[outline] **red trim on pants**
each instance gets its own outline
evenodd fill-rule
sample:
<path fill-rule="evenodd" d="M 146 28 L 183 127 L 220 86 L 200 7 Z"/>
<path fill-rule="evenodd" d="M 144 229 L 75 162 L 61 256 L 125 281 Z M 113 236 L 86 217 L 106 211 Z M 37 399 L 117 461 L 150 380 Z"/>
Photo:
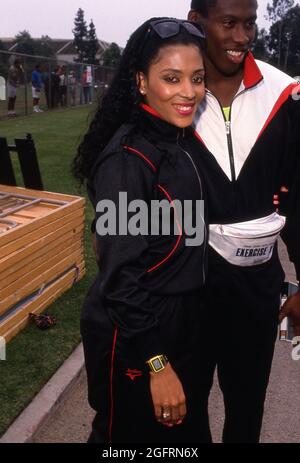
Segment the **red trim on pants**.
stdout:
<path fill-rule="evenodd" d="M 113 442 L 112 441 L 112 434 L 113 418 L 114 411 L 113 390 L 113 377 L 114 369 L 115 349 L 118 332 L 116 328 L 115 330 L 113 342 L 111 360 L 110 381 L 110 409 L 109 430 L 109 443 Z"/>

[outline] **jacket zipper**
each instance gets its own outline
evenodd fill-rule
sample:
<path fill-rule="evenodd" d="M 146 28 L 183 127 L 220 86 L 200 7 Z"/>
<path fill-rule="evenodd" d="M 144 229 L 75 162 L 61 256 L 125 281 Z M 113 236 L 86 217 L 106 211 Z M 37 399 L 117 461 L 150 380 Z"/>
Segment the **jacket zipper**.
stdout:
<path fill-rule="evenodd" d="M 234 159 L 233 147 L 231 131 L 231 106 L 230 108 L 230 112 L 229 121 L 225 120 L 225 121 L 227 140 L 229 154 L 230 164 L 232 182 L 235 182 L 236 180 L 235 162 Z M 223 113 L 224 119 L 226 118 L 225 117 L 224 113 Z M 222 113 L 223 111 L 223 109 L 222 108 Z"/>
<path fill-rule="evenodd" d="M 198 181 L 200 189 L 201 200 L 203 200 L 203 191 L 202 182 L 199 173 L 193 160 L 190 154 L 180 145 L 179 140 L 180 133 L 178 133 L 177 140 L 177 144 L 180 149 L 184 152 L 190 161 L 196 174 Z M 205 266 L 206 251 L 207 245 L 207 240 L 208 234 L 206 225 L 204 217 L 201 217 L 204 225 L 204 246 L 202 267 L 203 285 L 206 281 Z M 184 135 L 185 130 L 183 128 L 183 137 Z"/>
<path fill-rule="evenodd" d="M 234 100 L 242 94 L 247 90 L 243 90 L 235 96 L 230 106 L 229 120 L 227 121 L 225 116 L 224 113 L 223 108 L 219 100 L 212 92 L 208 91 L 206 92 L 211 94 L 217 101 L 220 107 L 225 124 L 226 135 L 227 139 L 227 143 L 229 156 L 231 175 L 232 182 L 236 182 L 236 174 L 234 156 L 232 137 L 231 123 L 231 119 L 232 107 Z"/>
<path fill-rule="evenodd" d="M 232 104 L 230 105 L 229 120 L 226 120 L 225 114 L 224 113 L 223 108 L 219 100 L 215 97 L 219 103 L 222 114 L 225 124 L 226 133 L 228 150 L 229 156 L 231 174 L 231 178 L 232 182 L 236 182 L 236 174 L 234 157 L 233 146 L 232 138 L 231 125 L 231 120 Z"/>

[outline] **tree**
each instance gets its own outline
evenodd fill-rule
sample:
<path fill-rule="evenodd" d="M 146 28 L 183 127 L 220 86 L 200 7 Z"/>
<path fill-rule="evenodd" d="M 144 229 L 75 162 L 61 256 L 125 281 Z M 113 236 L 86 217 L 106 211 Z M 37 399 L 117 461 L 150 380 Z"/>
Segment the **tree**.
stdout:
<path fill-rule="evenodd" d="M 52 43 L 52 39 L 48 36 L 42 36 L 41 39 L 33 39 L 28 31 L 25 30 L 21 32 L 16 36 L 17 43 L 16 52 L 21 53 L 37 56 L 38 54 L 39 56 L 54 57 L 55 55 L 55 51 Z"/>
<path fill-rule="evenodd" d="M 261 28 L 263 29 L 257 29 L 257 34 L 256 39 L 253 46 L 252 51 L 256 59 L 259 59 L 268 62 L 270 61 L 271 57 L 268 46 L 269 38 L 268 34 L 266 30 L 267 29 Z"/>
<path fill-rule="evenodd" d="M 19 53 L 34 55 L 36 54 L 36 48 L 35 43 L 30 34 L 27 30 L 23 30 L 25 31 L 19 32 L 16 36 L 17 45 L 15 51 Z"/>
<path fill-rule="evenodd" d="M 294 0 L 273 0 L 273 4 L 267 4 L 268 17 L 273 23 L 283 18 L 288 10 L 294 6 Z"/>
<path fill-rule="evenodd" d="M 106 66 L 115 67 L 117 66 L 120 60 L 121 55 L 121 51 L 119 47 L 116 43 L 113 42 L 105 51 L 102 56 L 103 60 L 103 64 Z"/>
<path fill-rule="evenodd" d="M 0 53 L 0 76 L 7 77 L 7 73 L 9 65 L 9 55 Z M 6 49 L 4 44 L 0 39 L 0 52 L 1 50 L 5 51 Z"/>
<path fill-rule="evenodd" d="M 49 36 L 45 35 L 47 36 L 42 36 L 40 40 L 35 41 L 35 54 L 37 55 L 49 57 L 55 57 L 55 52 L 52 40 Z"/>
<path fill-rule="evenodd" d="M 277 62 L 279 68 L 282 64 L 282 48 L 283 26 L 283 20 L 285 16 L 289 9 L 291 9 L 294 5 L 294 0 L 273 0 L 273 4 L 267 4 L 268 19 L 273 23 L 277 23 L 278 45 L 278 53 Z"/>
<path fill-rule="evenodd" d="M 278 61 L 278 56 L 280 53 L 281 59 L 281 67 L 291 75 L 299 75 L 300 53 L 300 6 L 296 5 L 295 7 L 289 9 L 281 20 L 276 22 L 271 26 L 269 36 L 269 47 L 273 57 L 274 62 Z M 278 40 L 279 34 L 279 28 L 281 28 L 281 45 L 279 51 L 279 44 Z"/>
<path fill-rule="evenodd" d="M 86 45 L 88 32 L 86 22 L 84 16 L 84 12 L 80 7 L 74 21 L 75 26 L 73 30 L 74 38 L 73 42 L 75 47 L 77 51 L 77 58 L 74 60 L 77 62 L 86 62 Z"/>
<path fill-rule="evenodd" d="M 94 24 L 92 19 L 89 25 L 89 28 L 87 36 L 86 49 L 86 59 L 87 63 L 92 64 L 98 64 L 96 57 L 99 47 L 99 43 L 97 38 L 95 25 Z"/>

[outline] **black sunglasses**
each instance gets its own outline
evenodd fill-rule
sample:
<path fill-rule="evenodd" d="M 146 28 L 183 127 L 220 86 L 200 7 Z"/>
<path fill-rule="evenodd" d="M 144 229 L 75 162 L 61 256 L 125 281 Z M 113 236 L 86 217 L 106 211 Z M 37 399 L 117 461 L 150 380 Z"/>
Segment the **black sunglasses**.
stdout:
<path fill-rule="evenodd" d="M 155 20 L 150 22 L 150 26 L 148 30 L 148 34 L 152 29 L 157 33 L 161 39 L 166 39 L 175 36 L 180 32 L 180 28 L 183 27 L 188 33 L 197 37 L 201 39 L 205 39 L 206 37 L 205 33 L 201 26 L 186 20 L 170 19 L 161 19 Z"/>
<path fill-rule="evenodd" d="M 162 39 L 167 39 L 175 36 L 180 33 L 180 28 L 182 27 L 190 34 L 202 40 L 206 38 L 205 32 L 200 25 L 191 22 L 186 20 L 172 19 L 162 19 L 154 20 L 150 22 L 149 27 L 140 46 L 138 55 L 141 56 L 144 49 L 147 41 L 151 32 L 153 31 Z"/>

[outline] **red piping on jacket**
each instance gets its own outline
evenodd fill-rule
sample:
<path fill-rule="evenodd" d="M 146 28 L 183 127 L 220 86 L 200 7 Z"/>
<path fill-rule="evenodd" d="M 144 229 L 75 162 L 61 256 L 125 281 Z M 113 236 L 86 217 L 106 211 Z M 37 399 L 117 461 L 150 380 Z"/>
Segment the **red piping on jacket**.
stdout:
<path fill-rule="evenodd" d="M 300 84 L 296 83 L 291 83 L 282 93 L 278 99 L 271 112 L 260 133 L 257 139 L 258 140 L 271 122 L 284 103 L 286 102 L 288 98 L 292 93 L 293 89 L 297 87 Z"/>
<path fill-rule="evenodd" d="M 142 104 L 140 105 L 142 108 L 143 109 L 154 116 L 158 117 L 158 118 L 162 119 L 162 118 L 158 112 L 148 105 L 144 103 L 140 103 Z"/>
<path fill-rule="evenodd" d="M 180 224 L 175 206 L 173 201 L 170 195 L 169 194 L 162 186 L 158 185 L 158 187 L 165 195 L 171 204 L 173 206 L 176 220 L 176 223 L 178 227 L 180 235 L 179 235 L 175 245 L 174 247 L 168 255 L 160 262 L 154 266 L 147 270 L 147 274 L 152 272 L 162 265 L 171 258 L 171 257 L 176 251 L 180 243 L 180 241 L 183 235 L 182 229 Z M 148 163 L 155 173 L 157 172 L 157 168 L 156 167 L 143 153 L 128 146 L 123 146 L 123 148 L 139 156 L 145 161 Z"/>
<path fill-rule="evenodd" d="M 158 187 L 165 195 L 168 199 L 172 206 L 173 206 L 176 219 L 176 221 L 179 231 L 180 235 L 179 235 L 175 245 L 169 254 L 160 262 L 148 270 L 147 269 L 147 273 L 151 273 L 152 272 L 169 260 L 176 251 L 178 247 L 183 235 L 181 226 L 178 218 L 176 209 L 173 201 L 168 192 L 160 185 L 158 185 Z"/>
<path fill-rule="evenodd" d="M 128 146 L 123 145 L 123 148 L 132 153 L 136 154 L 144 159 L 150 166 L 154 172 L 157 172 L 157 168 L 156 167 L 144 154 L 139 151 L 132 148 Z"/>
<path fill-rule="evenodd" d="M 116 328 L 115 330 L 113 342 L 111 360 L 110 381 L 110 410 L 109 431 L 109 443 L 113 442 L 112 441 L 112 434 L 113 416 L 114 411 L 113 390 L 113 375 L 114 369 L 115 349 L 118 332 Z"/>

